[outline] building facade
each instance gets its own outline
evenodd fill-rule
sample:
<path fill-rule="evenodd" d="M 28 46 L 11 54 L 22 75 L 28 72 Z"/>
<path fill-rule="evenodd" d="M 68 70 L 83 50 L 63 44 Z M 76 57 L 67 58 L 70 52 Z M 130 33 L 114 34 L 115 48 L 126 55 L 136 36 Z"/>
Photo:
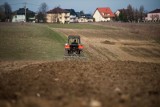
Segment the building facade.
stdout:
<path fill-rule="evenodd" d="M 12 22 L 25 22 L 25 15 L 14 15 L 12 19 Z"/>
<path fill-rule="evenodd" d="M 148 13 L 146 19 L 145 17 L 145 21 L 152 21 L 157 22 L 155 21 L 160 21 L 160 9 L 156 9 Z"/>
<path fill-rule="evenodd" d="M 58 7 L 56 8 L 55 8 L 47 12 L 46 19 L 48 20 L 45 20 L 49 23 L 64 23 L 62 24 L 66 23 L 69 23 L 70 21 L 70 13 L 67 11 Z"/>
<path fill-rule="evenodd" d="M 95 20 L 95 22 L 107 21 L 111 21 L 115 16 L 109 7 L 105 7 L 107 8 L 97 8 L 94 13 L 93 16 L 93 17 Z"/>
<path fill-rule="evenodd" d="M 70 13 L 70 23 L 74 23 L 78 22 L 78 16 L 75 11 L 74 9 L 64 9 Z"/>
<path fill-rule="evenodd" d="M 35 21 L 35 12 L 32 11 L 27 8 L 26 9 L 25 11 L 25 8 L 19 8 L 19 10 L 17 10 L 14 12 L 12 13 L 14 14 L 12 20 L 12 22 L 27 22 L 25 21 L 30 22 Z M 26 11 L 26 13 L 24 12 Z M 24 15 L 26 14 L 26 16 Z"/>

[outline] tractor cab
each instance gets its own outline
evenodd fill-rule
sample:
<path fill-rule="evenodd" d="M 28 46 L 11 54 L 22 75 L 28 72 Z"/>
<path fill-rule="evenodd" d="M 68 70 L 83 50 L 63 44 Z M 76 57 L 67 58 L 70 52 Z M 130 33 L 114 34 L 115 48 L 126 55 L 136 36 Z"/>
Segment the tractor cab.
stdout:
<path fill-rule="evenodd" d="M 70 36 L 72 35 L 68 36 L 68 42 L 70 45 L 73 44 L 80 44 L 81 43 L 80 38 L 80 36 Z"/>
<path fill-rule="evenodd" d="M 69 55 L 76 54 L 80 54 L 83 49 L 83 45 L 81 43 L 80 36 L 73 35 L 69 35 L 68 38 L 68 43 L 65 44 L 65 50 L 68 54 Z"/>

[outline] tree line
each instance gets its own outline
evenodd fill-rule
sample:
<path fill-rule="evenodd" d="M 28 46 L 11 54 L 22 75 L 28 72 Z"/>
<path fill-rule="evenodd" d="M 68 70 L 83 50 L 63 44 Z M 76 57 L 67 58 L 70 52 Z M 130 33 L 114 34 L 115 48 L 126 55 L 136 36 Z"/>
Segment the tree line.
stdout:
<path fill-rule="evenodd" d="M 128 22 L 140 22 L 144 21 L 145 15 L 146 15 L 144 11 L 144 6 L 142 5 L 138 8 L 140 9 L 135 8 L 131 5 L 129 4 L 127 7 L 127 9 L 123 9 L 119 10 L 120 12 L 120 13 L 117 17 L 117 14 L 115 20 L 119 21 Z"/>

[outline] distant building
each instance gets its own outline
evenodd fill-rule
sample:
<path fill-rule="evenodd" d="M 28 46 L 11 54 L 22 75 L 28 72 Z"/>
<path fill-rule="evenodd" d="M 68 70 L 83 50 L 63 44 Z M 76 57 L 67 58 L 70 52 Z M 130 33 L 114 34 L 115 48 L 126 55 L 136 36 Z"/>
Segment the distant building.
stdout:
<path fill-rule="evenodd" d="M 70 13 L 70 23 L 74 23 L 78 22 L 78 16 L 75 11 L 74 9 L 64 9 Z"/>
<path fill-rule="evenodd" d="M 76 12 L 78 16 L 78 21 L 79 23 L 84 22 L 93 22 L 93 18 L 91 14 L 84 14 L 82 10 L 81 12 Z"/>
<path fill-rule="evenodd" d="M 70 12 L 69 12 L 64 9 L 62 9 L 58 7 L 55 8 L 47 12 L 46 18 L 48 23 L 69 23 L 70 21 Z"/>
<path fill-rule="evenodd" d="M 84 14 L 84 15 L 87 20 L 87 22 L 93 22 L 93 16 L 90 14 Z"/>
<path fill-rule="evenodd" d="M 115 16 L 109 7 L 104 7 L 106 8 L 97 8 L 94 13 L 93 16 L 93 17 L 95 20 L 95 22 L 107 21 L 111 21 Z"/>
<path fill-rule="evenodd" d="M 118 17 L 120 14 L 121 13 L 120 10 L 118 10 L 114 13 L 116 14 L 114 15 Z"/>
<path fill-rule="evenodd" d="M 128 11 L 128 9 L 120 9 L 115 12 L 115 16 L 117 16 L 117 17 L 121 14 L 126 14 Z"/>
<path fill-rule="evenodd" d="M 32 11 L 27 8 L 26 11 L 26 21 L 25 18 L 25 8 L 19 8 L 19 10 L 17 10 L 14 12 L 12 13 L 14 14 L 12 20 L 12 22 L 22 22 L 29 21 L 27 22 L 32 21 L 30 22 L 35 21 L 35 12 Z"/>
<path fill-rule="evenodd" d="M 78 21 L 79 23 L 82 22 L 86 22 L 86 20 L 85 20 L 83 11 L 79 11 L 81 12 L 76 12 L 76 13 L 78 17 Z"/>
<path fill-rule="evenodd" d="M 25 22 L 25 15 L 13 15 L 12 22 Z"/>
<path fill-rule="evenodd" d="M 160 21 L 160 9 L 156 9 L 148 13 L 146 19 L 145 17 L 145 21 Z"/>

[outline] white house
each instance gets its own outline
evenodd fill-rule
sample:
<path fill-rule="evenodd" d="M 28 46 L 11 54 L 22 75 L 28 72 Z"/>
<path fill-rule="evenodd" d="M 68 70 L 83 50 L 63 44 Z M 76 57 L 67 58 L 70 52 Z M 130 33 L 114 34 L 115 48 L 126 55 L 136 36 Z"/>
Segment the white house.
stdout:
<path fill-rule="evenodd" d="M 16 10 L 14 13 L 12 20 L 12 22 L 22 22 L 29 21 L 27 22 L 31 21 L 34 21 L 35 19 L 35 13 L 27 8 L 26 9 L 26 19 L 25 16 L 25 8 L 19 8 L 19 10 Z"/>
<path fill-rule="evenodd" d="M 78 16 L 75 11 L 74 9 L 64 9 L 70 13 L 70 23 L 74 23 L 78 22 Z"/>
<path fill-rule="evenodd" d="M 12 22 L 25 22 L 25 15 L 14 15 L 12 19 Z"/>
<path fill-rule="evenodd" d="M 115 13 L 116 16 L 119 16 L 121 12 L 119 11 L 121 10 L 117 10 Z"/>
<path fill-rule="evenodd" d="M 78 16 L 78 21 L 79 23 L 88 22 L 93 22 L 93 18 L 91 14 L 84 14 L 82 10 L 81 12 L 76 12 Z"/>
<path fill-rule="evenodd" d="M 74 23 L 78 22 L 78 17 L 73 15 L 70 15 L 70 23 Z"/>
<path fill-rule="evenodd" d="M 159 21 L 160 19 L 160 9 L 156 9 L 148 13 L 146 19 L 145 17 L 145 21 Z"/>
<path fill-rule="evenodd" d="M 94 13 L 93 16 L 93 17 L 95 20 L 95 22 L 107 21 L 111 21 L 113 17 L 114 19 L 115 16 L 109 7 L 104 7 L 106 8 L 97 8 Z"/>
<path fill-rule="evenodd" d="M 84 17 L 86 16 L 82 16 L 78 18 L 78 22 L 80 23 L 87 22 L 89 21 Z"/>

